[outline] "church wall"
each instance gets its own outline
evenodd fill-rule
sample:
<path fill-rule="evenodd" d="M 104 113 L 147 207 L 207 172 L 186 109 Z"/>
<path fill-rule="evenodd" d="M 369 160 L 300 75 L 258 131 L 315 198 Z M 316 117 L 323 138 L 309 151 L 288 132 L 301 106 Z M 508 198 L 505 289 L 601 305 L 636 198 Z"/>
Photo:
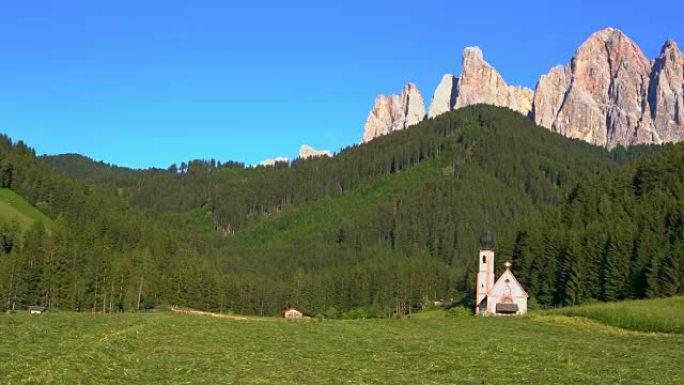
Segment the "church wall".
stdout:
<path fill-rule="evenodd" d="M 505 300 L 510 301 L 518 305 L 518 314 L 527 314 L 527 294 L 515 278 L 510 270 L 506 270 L 496 282 L 488 294 L 487 311 L 491 314 L 495 314 L 496 306 L 497 303 L 504 303 Z"/>

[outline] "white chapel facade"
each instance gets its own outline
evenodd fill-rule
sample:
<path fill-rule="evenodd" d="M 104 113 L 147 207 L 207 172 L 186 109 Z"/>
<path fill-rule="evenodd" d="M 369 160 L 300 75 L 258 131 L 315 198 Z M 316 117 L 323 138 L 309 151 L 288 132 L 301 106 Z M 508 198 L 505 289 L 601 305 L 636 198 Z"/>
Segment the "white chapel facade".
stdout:
<path fill-rule="evenodd" d="M 527 305 L 528 295 L 510 269 L 511 264 L 506 262 L 506 269 L 495 282 L 495 266 L 494 261 L 495 253 L 493 249 L 493 236 L 487 235 L 491 239 L 487 241 L 483 234 L 482 245 L 482 249 L 479 254 L 479 268 L 477 276 L 476 297 L 476 302 L 475 313 L 482 315 L 522 315 L 527 314 Z"/>

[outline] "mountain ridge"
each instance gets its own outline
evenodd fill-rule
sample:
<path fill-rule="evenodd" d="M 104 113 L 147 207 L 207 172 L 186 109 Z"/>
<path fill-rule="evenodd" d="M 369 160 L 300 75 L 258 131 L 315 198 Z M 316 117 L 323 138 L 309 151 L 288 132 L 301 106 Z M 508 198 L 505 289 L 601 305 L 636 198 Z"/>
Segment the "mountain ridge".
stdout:
<path fill-rule="evenodd" d="M 618 29 L 607 28 L 593 34 L 578 47 L 568 64 L 555 66 L 547 73 L 541 75 L 534 89 L 508 85 L 495 68 L 485 61 L 482 51 L 477 47 L 466 47 L 463 53 L 461 76 L 445 74 L 436 88 L 425 119 L 430 119 L 451 110 L 482 103 L 509 108 L 527 116 L 543 127 L 566 136 L 583 140 L 596 145 L 608 148 L 638 144 L 655 144 L 684 141 L 684 56 L 674 41 L 670 39 L 665 42 L 659 56 L 649 61 L 637 44 Z M 400 127 L 370 117 L 390 114 L 386 105 L 376 101 L 364 128 L 363 143 L 398 129 L 405 129 L 407 124 Z"/>

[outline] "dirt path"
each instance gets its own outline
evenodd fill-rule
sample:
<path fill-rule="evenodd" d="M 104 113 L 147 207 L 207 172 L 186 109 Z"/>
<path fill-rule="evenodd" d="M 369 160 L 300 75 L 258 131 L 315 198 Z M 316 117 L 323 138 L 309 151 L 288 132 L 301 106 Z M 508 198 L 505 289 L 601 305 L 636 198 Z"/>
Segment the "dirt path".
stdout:
<path fill-rule="evenodd" d="M 206 316 L 218 318 L 222 318 L 234 320 L 248 320 L 248 317 L 237 316 L 224 314 L 207 312 L 203 311 L 183 309 L 172 307 L 170 309 L 172 312 L 190 315 L 197 316 Z"/>

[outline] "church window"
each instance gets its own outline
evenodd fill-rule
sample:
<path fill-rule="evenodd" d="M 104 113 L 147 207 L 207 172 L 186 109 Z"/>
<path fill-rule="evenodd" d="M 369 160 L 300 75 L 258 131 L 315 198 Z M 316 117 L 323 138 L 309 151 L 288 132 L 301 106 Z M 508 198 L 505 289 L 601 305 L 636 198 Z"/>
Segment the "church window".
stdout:
<path fill-rule="evenodd" d="M 482 258 L 482 263 L 485 264 L 486 264 L 486 256 L 483 255 Z"/>

